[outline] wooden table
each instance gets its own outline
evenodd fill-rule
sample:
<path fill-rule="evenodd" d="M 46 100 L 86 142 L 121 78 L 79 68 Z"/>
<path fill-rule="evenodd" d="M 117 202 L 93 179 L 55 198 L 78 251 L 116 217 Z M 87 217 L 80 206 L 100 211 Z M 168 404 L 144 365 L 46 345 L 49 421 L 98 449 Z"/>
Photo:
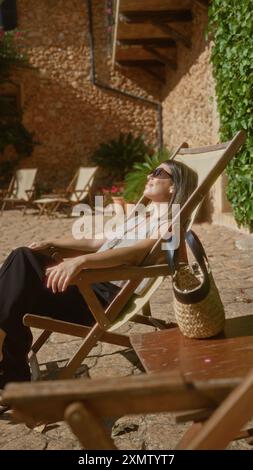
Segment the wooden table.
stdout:
<path fill-rule="evenodd" d="M 180 371 L 187 381 L 237 377 L 244 377 L 253 366 L 253 315 L 227 319 L 224 334 L 208 339 L 190 339 L 183 336 L 177 328 L 142 334 L 133 334 L 130 338 L 131 343 L 146 371 L 151 373 L 165 370 L 176 371 Z"/>

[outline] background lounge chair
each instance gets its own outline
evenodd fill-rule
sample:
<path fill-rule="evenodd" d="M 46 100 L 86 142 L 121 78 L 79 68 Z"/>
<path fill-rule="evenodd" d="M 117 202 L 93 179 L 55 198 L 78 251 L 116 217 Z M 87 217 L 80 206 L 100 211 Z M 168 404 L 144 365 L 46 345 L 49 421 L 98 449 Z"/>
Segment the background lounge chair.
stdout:
<path fill-rule="evenodd" d="M 8 190 L 2 190 L 0 194 L 0 199 L 2 204 L 0 214 L 2 214 L 5 208 L 8 204 L 12 206 L 18 205 L 22 205 L 24 208 L 23 214 L 25 210 L 28 205 L 31 205 L 34 194 L 35 189 L 34 185 L 37 172 L 37 169 L 33 168 L 21 169 L 17 170 L 11 181 Z"/>
<path fill-rule="evenodd" d="M 155 289 L 159 286 L 164 276 L 169 275 L 168 264 L 156 265 L 155 261 L 163 238 L 160 238 L 150 252 L 143 261 L 141 266 L 119 267 L 95 270 L 85 270 L 76 283 L 88 304 L 96 321 L 95 325 L 91 328 L 35 315 L 26 315 L 23 323 L 27 326 L 44 329 L 44 331 L 32 347 L 34 361 L 36 365 L 35 355 L 53 331 L 67 334 L 84 338 L 83 343 L 64 369 L 59 373 L 59 378 L 68 378 L 72 376 L 85 358 L 98 341 L 107 342 L 127 347 L 132 347 L 128 336 L 116 333 L 115 330 L 124 323 L 129 320 L 153 325 L 152 320 L 147 316 L 137 314 L 137 310 L 145 307 Z M 245 132 L 239 131 L 232 141 L 222 144 L 198 149 L 179 148 L 173 157 L 184 162 L 198 172 L 199 176 L 198 186 L 177 215 L 174 222 L 178 221 L 180 215 L 182 227 L 189 227 L 198 207 L 215 181 L 238 150 L 245 140 Z M 91 284 L 97 282 L 119 280 L 129 280 L 105 311 L 91 288 Z M 137 297 L 133 293 L 143 278 L 154 278 L 154 282 L 143 296 Z"/>
<path fill-rule="evenodd" d="M 33 201 L 34 204 L 38 207 L 39 211 L 39 216 L 45 214 L 50 215 L 54 215 L 61 205 L 67 205 L 71 207 L 76 204 L 82 201 L 87 197 L 91 206 L 92 203 L 91 189 L 97 169 L 97 167 L 80 167 L 79 169 L 70 183 L 65 192 L 59 191 L 52 194 L 43 196 L 40 198 Z"/>

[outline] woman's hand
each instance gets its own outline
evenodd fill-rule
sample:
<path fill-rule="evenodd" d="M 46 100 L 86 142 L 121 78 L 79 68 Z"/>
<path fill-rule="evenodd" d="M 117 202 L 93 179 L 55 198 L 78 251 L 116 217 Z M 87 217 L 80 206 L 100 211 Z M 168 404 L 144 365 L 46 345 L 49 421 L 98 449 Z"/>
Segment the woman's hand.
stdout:
<path fill-rule="evenodd" d="M 33 242 L 27 247 L 29 248 L 36 251 L 43 251 L 47 249 L 53 245 L 53 243 L 49 241 L 44 241 L 40 242 Z"/>
<path fill-rule="evenodd" d="M 64 261 L 57 265 L 46 269 L 47 283 L 47 287 L 52 289 L 54 293 L 58 292 L 62 292 L 66 290 L 68 286 L 72 283 L 72 281 L 84 268 L 84 259 L 83 255 L 78 257 L 64 260 Z"/>

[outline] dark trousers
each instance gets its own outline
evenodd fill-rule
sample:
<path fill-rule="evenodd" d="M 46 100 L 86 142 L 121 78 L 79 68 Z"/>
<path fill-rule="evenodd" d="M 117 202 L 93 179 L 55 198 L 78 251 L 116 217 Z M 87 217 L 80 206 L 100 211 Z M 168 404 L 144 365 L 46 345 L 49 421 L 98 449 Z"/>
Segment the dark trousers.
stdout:
<path fill-rule="evenodd" d="M 3 354 L 4 358 L 3 362 L 5 373 L 7 368 L 11 368 L 11 380 L 24 379 L 30 375 L 27 364 L 27 355 L 32 345 L 32 335 L 30 329 L 24 326 L 22 321 L 25 314 L 29 313 L 47 316 L 69 322 L 90 326 L 94 324 L 94 319 L 86 302 L 76 286 L 70 285 L 65 292 L 55 294 L 46 287 L 45 268 L 56 263 L 51 258 L 28 248 L 24 247 L 15 250 L 8 256 L 0 270 L 0 328 L 6 332 L 6 337 L 4 341 Z M 102 305 L 106 306 L 118 292 L 119 288 L 110 282 L 93 284 L 93 288 Z"/>

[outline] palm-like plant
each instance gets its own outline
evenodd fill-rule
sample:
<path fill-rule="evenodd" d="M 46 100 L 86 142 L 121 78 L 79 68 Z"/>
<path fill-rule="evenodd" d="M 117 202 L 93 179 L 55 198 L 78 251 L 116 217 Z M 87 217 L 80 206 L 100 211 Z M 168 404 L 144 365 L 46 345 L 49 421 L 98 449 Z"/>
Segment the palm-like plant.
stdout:
<path fill-rule="evenodd" d="M 122 180 L 125 176 L 132 168 L 134 163 L 143 161 L 145 154 L 149 152 L 151 148 L 149 145 L 145 144 L 143 136 L 135 137 L 130 133 L 126 134 L 120 133 L 119 138 L 111 140 L 107 143 L 102 143 L 98 149 L 94 153 L 91 158 L 93 162 L 103 168 L 107 169 L 113 180 L 117 179 Z"/>
<path fill-rule="evenodd" d="M 169 159 L 170 155 L 169 151 L 165 147 L 161 150 L 156 152 L 153 156 L 145 155 L 144 161 L 139 163 L 135 163 L 131 172 L 126 176 L 125 181 L 126 185 L 125 186 L 124 196 L 126 200 L 130 202 L 134 202 L 138 200 L 141 196 L 144 190 L 147 179 L 148 174 L 158 166 L 164 161 Z"/>

